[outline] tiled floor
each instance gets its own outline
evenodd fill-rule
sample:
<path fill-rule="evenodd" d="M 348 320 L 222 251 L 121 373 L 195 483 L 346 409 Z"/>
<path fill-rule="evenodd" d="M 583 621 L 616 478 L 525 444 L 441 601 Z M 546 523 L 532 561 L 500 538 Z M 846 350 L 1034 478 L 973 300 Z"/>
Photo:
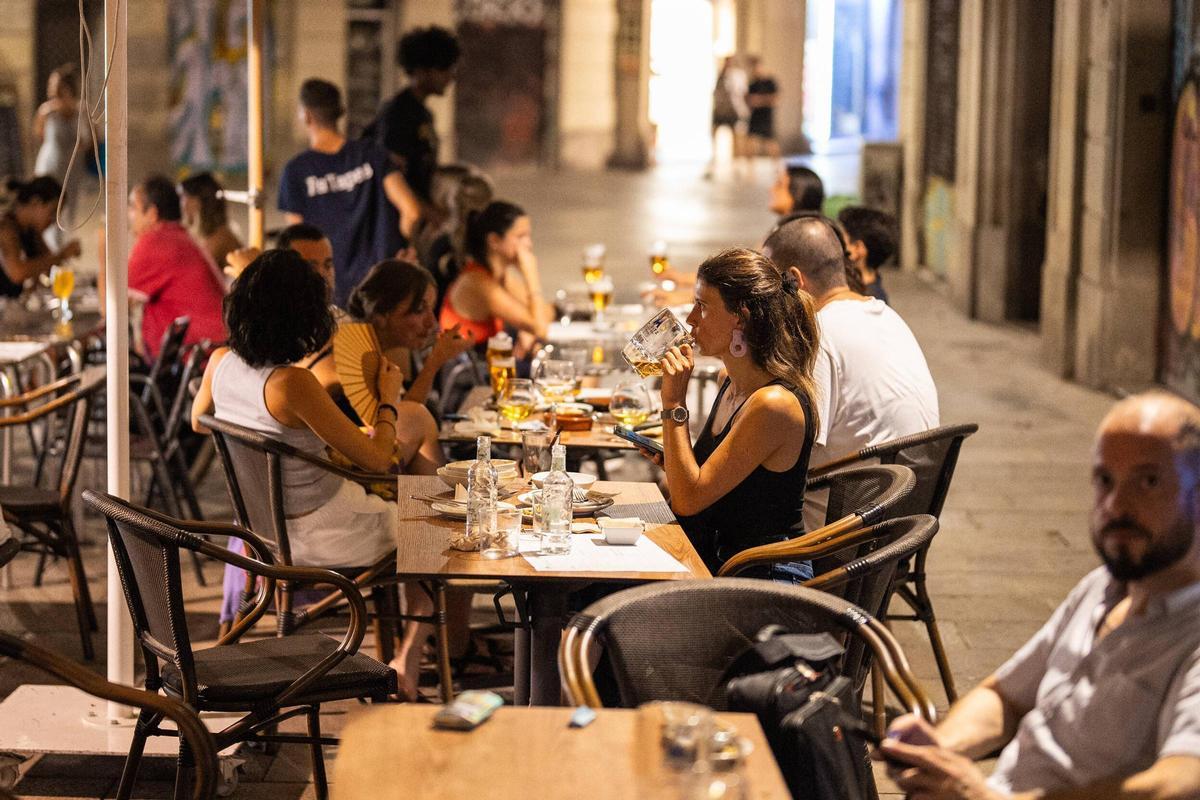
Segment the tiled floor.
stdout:
<path fill-rule="evenodd" d="M 939 387 L 943 422 L 978 421 L 982 430 L 966 443 L 930 561 L 931 589 L 960 691 L 984 677 L 1032 633 L 1095 560 L 1086 532 L 1090 436 L 1111 399 L 1057 379 L 1040 365 L 1037 338 L 1027 330 L 966 322 L 935 290 L 916 277 L 889 273 L 886 278 L 894 304 L 921 340 Z M 636 283 L 649 277 L 645 252 L 653 239 L 668 239 L 675 264 L 691 268 L 705 255 L 728 245 L 756 245 L 772 221 L 765 207 L 770 170 L 764 163 L 756 180 L 704 182 L 698 168 L 675 166 L 646 174 L 527 173 L 497 176 L 502 196 L 524 204 L 534 219 L 535 244 L 548 292 L 577 280 L 580 249 L 591 241 L 607 242 L 609 269 L 626 301 L 635 299 Z M 52 564 L 42 589 L 31 589 L 32 558 L 23 557 L 15 564 L 16 589 L 0 590 L 0 626 L 76 657 L 78 648 L 64 570 Z M 18 789 L 22 795 L 45 797 L 94 797 L 111 795 L 119 770 L 119 761 L 47 756 L 30 765 Z M 305 749 L 286 745 L 278 757 L 249 753 L 236 797 L 298 798 L 311 796 Z M 899 624 L 896 630 L 920 677 L 943 705 L 940 685 L 922 633 L 913 625 Z M 209 638 L 215 630 L 219 591 L 217 570 L 210 568 L 210 588 L 189 587 L 197 638 Z M 137 797 L 167 797 L 170 763 L 148 764 Z M 0 698 L 25 682 L 47 682 L 25 667 L 0 660 Z M 103 551 L 95 543 L 85 550 L 93 594 L 103 603 Z M 206 508 L 215 518 L 226 512 L 224 492 L 214 471 L 204 488 Z M 354 704 L 329 709 L 328 728 L 335 733 Z M 103 469 L 84 476 L 101 482 Z M 94 539 L 101 534 L 94 522 L 88 526 Z"/>

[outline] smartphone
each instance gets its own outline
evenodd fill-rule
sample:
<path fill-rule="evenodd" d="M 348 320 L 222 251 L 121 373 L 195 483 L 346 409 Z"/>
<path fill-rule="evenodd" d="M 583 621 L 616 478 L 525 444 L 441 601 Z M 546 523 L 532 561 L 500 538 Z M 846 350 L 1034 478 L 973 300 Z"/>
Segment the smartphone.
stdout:
<path fill-rule="evenodd" d="M 664 447 L 662 443 L 642 435 L 626 427 L 617 425 L 614 428 L 613 434 L 642 448 L 661 455 L 665 452 Z"/>

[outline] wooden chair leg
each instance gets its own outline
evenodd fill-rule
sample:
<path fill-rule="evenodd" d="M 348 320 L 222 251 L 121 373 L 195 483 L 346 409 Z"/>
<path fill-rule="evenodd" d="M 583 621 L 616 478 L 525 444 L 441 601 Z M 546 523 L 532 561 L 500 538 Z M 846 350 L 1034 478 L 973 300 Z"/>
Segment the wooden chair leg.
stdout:
<path fill-rule="evenodd" d="M 98 620 L 84 571 L 78 537 L 76 533 L 70 512 L 64 514 L 59 532 L 62 537 L 67 543 L 71 561 L 70 567 L 78 571 L 81 592 L 84 608 L 88 616 L 90 631 L 99 632 Z"/>
<path fill-rule="evenodd" d="M 395 590 L 395 585 L 390 586 L 376 586 L 371 588 L 371 596 L 373 608 L 375 613 L 374 628 L 376 643 L 377 658 L 381 663 L 388 664 L 393 659 L 395 651 L 395 629 L 397 608 L 393 607 L 392 600 Z"/>
<path fill-rule="evenodd" d="M 95 655 L 92 640 L 92 633 L 95 616 L 91 603 L 81 557 L 77 545 L 64 537 L 63 546 L 66 552 L 70 580 L 81 641 L 81 647 L 84 660 L 93 662 Z"/>
<path fill-rule="evenodd" d="M 443 703 L 448 703 L 454 700 L 453 679 L 450 661 L 447 615 L 446 590 L 444 582 L 437 582 L 434 586 L 434 615 L 436 631 L 436 640 L 440 695 Z"/>
<path fill-rule="evenodd" d="M 925 626 L 946 695 L 952 705 L 957 699 L 957 694 L 950 665 L 937 624 L 932 601 L 928 593 L 926 582 L 926 551 L 921 551 L 917 556 L 913 571 L 910 576 L 910 583 L 914 602 L 909 602 L 916 614 Z"/>
<path fill-rule="evenodd" d="M 326 800 L 328 796 L 328 786 L 324 762 L 323 746 L 320 741 L 321 735 L 319 706 L 314 706 L 307 711 L 308 727 L 308 734 L 311 739 L 310 747 L 315 794 L 319 800 Z"/>
<path fill-rule="evenodd" d="M 196 767 L 194 758 L 186 741 L 181 738 L 179 744 L 179 751 L 177 759 L 177 770 L 173 796 L 173 800 L 185 800 L 192 796 L 192 791 L 196 778 Z"/>
<path fill-rule="evenodd" d="M 886 733 L 887 722 L 886 705 L 886 693 L 883 674 L 876 664 L 872 663 L 871 670 L 873 723 L 876 734 L 882 739 Z"/>
<path fill-rule="evenodd" d="M 47 550 L 42 550 L 39 554 L 38 559 L 33 578 L 33 584 L 34 588 L 42 586 L 45 567 L 50 554 Z"/>

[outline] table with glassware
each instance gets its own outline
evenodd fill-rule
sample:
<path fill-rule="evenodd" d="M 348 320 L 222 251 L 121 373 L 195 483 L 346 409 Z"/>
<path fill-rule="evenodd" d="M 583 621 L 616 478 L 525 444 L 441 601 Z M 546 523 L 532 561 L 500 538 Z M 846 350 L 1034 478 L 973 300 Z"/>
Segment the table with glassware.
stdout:
<path fill-rule="evenodd" d="M 556 653 L 571 593 L 593 583 L 638 584 L 652 581 L 711 578 L 711 574 L 674 518 L 654 483 L 598 481 L 590 487 L 590 496 L 611 498 L 612 502 L 599 512 L 610 517 L 637 517 L 646 521 L 643 534 L 634 546 L 608 545 L 599 533 L 572 533 L 570 555 L 541 555 L 537 536 L 521 535 L 520 554 L 491 560 L 480 553 L 453 549 L 450 541 L 464 534 L 465 506 L 446 508 L 456 501 L 441 503 L 443 511 L 435 510 L 430 498 L 450 496 L 447 482 L 433 476 L 398 476 L 397 575 L 424 581 L 445 581 L 455 579 L 504 581 L 522 595 L 530 626 L 518 628 L 514 661 L 514 696 L 517 704 L 556 705 L 561 695 Z M 522 495 L 502 474 L 500 501 Z M 577 516 L 576 523 L 587 524 L 587 520 Z"/>
<path fill-rule="evenodd" d="M 700 772 L 674 767 L 664 755 L 661 703 L 635 709 L 595 709 L 596 719 L 584 727 L 570 727 L 571 709 L 501 707 L 479 727 L 469 732 L 433 728 L 432 721 L 441 706 L 413 705 L 378 706 L 352 716 L 343 730 L 332 782 L 333 796 L 341 799 L 418 797 L 427 799 L 485 797 L 497 800 L 524 800 L 534 794 L 541 800 L 623 800 L 690 797 L 735 800 L 790 800 L 790 795 L 755 715 L 722 712 L 713 716 L 716 724 L 735 731 L 744 753 L 736 766 Z"/>

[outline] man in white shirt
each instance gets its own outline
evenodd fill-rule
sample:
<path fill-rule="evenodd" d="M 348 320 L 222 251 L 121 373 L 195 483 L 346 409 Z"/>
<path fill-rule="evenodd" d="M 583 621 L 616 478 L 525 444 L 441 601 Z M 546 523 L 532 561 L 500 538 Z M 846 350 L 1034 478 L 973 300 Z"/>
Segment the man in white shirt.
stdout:
<path fill-rule="evenodd" d="M 1093 451 L 1091 533 L 1093 546 L 1104 565 L 1085 576 L 1036 635 L 983 683 L 958 701 L 936 728 L 910 715 L 895 720 L 877 757 L 889 759 L 889 773 L 909 796 L 942 800 L 1098 800 L 1200 798 L 1200 539 L 1196 535 L 1200 511 L 1200 408 L 1162 390 L 1121 400 L 1102 422 Z M 972 762 L 1004 746 L 990 779 Z"/>
<path fill-rule="evenodd" d="M 846 283 L 846 254 L 839 231 L 826 217 L 804 216 L 783 222 L 769 234 L 762 250 L 781 269 L 793 272 L 801 288 L 814 297 L 821 334 L 820 350 L 814 370 L 818 402 L 819 425 L 810 461 L 814 467 L 869 446 L 937 427 L 939 420 L 937 391 L 921 349 L 910 329 L 895 311 L 881 301 L 853 292 Z M 826 492 L 806 494 L 804 509 L 805 528 L 811 532 L 825 523 Z"/>

